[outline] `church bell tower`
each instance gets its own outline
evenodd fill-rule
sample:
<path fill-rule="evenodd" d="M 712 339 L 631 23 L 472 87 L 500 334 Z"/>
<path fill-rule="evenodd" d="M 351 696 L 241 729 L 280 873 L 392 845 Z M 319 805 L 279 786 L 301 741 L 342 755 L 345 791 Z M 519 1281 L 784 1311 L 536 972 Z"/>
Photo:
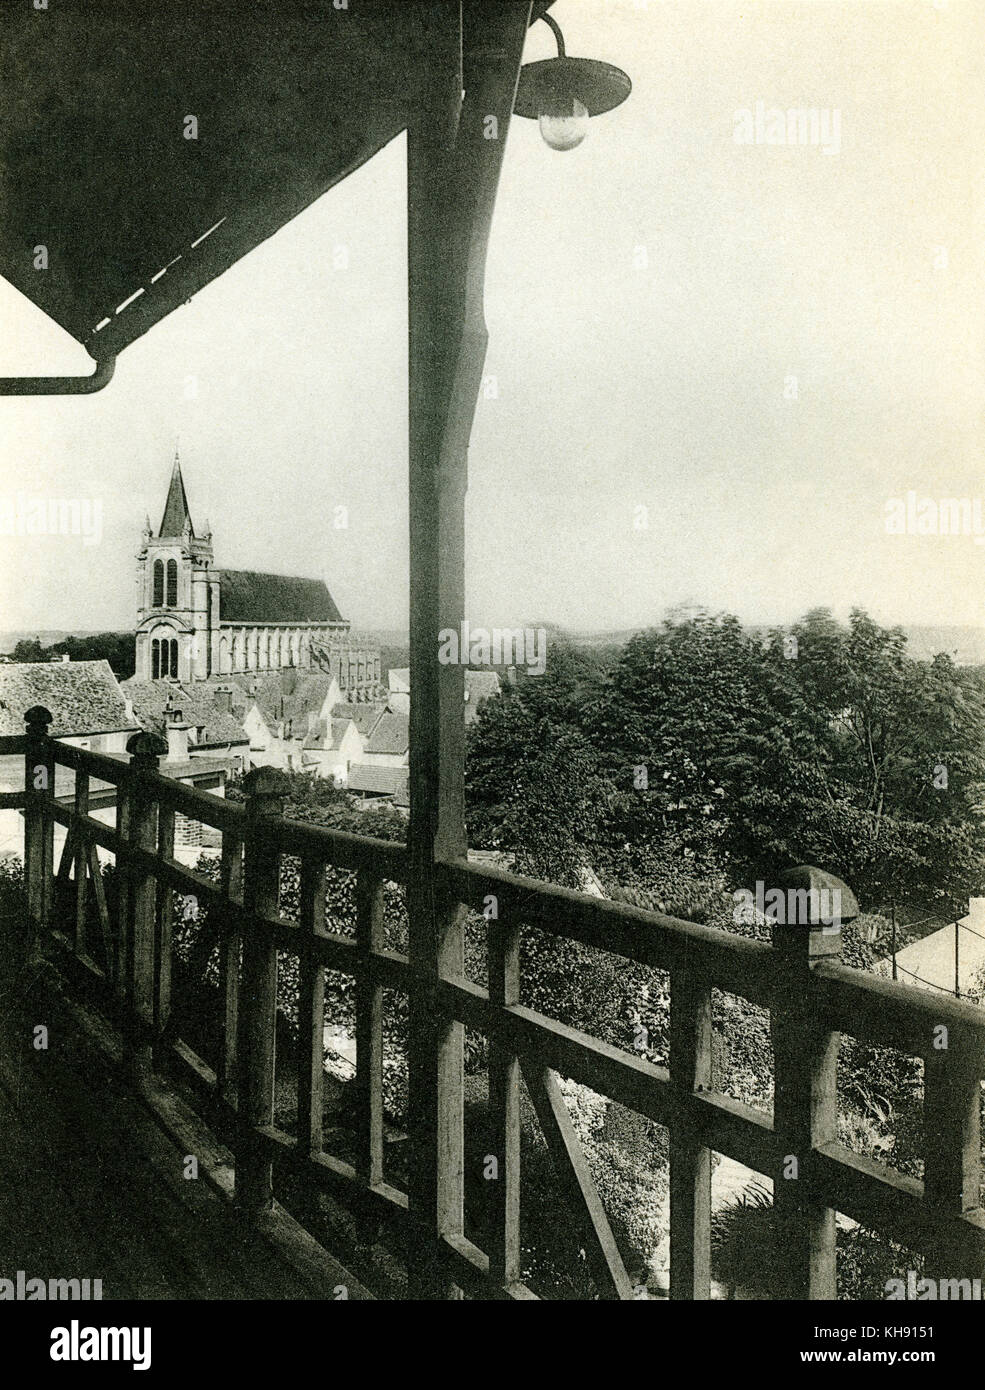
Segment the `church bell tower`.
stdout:
<path fill-rule="evenodd" d="M 140 680 L 173 680 L 184 682 L 206 678 L 218 671 L 219 573 L 214 569 L 211 533 L 206 525 L 204 533 L 197 536 L 192 522 L 178 456 L 176 451 L 164 512 L 156 536 L 147 518 L 137 558 L 137 624 L 135 677 Z"/>

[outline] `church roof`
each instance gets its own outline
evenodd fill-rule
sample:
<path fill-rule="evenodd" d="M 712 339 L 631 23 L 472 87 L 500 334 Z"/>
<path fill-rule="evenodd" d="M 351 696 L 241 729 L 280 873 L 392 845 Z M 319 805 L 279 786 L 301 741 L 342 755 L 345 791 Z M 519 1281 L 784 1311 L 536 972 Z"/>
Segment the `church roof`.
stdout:
<path fill-rule="evenodd" d="M 320 580 L 252 571 L 231 570 L 223 568 L 221 572 L 220 605 L 220 621 L 267 623 L 290 622 L 343 622 L 342 617 L 324 582 Z"/>
<path fill-rule="evenodd" d="M 165 509 L 158 533 L 159 537 L 176 537 L 183 535 L 186 525 L 194 533 L 179 461 L 176 452 Z"/>

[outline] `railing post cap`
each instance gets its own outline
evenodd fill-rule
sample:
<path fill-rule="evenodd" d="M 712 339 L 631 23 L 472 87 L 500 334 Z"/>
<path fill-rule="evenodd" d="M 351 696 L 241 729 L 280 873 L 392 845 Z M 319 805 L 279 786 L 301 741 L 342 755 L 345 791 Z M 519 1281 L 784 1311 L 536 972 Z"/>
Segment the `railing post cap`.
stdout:
<path fill-rule="evenodd" d="M 780 873 L 777 880 L 780 887 L 797 893 L 805 890 L 808 894 L 827 895 L 819 901 L 837 904 L 837 917 L 840 924 L 851 921 L 860 916 L 860 908 L 854 893 L 844 880 L 829 872 L 812 865 L 797 865 Z"/>
<path fill-rule="evenodd" d="M 39 705 L 34 705 L 25 712 L 24 719 L 30 729 L 45 732 L 47 726 L 53 722 L 53 715 L 46 707 Z"/>
<path fill-rule="evenodd" d="M 858 903 L 852 890 L 837 876 L 811 865 L 798 865 L 779 873 L 774 881 L 783 896 L 784 914 L 773 919 L 773 945 L 808 964 L 821 958 L 840 955 L 842 946 L 841 926 L 859 915 Z"/>
<path fill-rule="evenodd" d="M 126 750 L 134 759 L 143 760 L 154 760 L 167 754 L 168 746 L 165 740 L 158 734 L 144 730 L 140 730 L 129 737 L 126 744 Z"/>
<path fill-rule="evenodd" d="M 264 765 L 251 769 L 243 778 L 243 789 L 249 801 L 272 798 L 284 798 L 289 788 L 289 780 L 283 771 L 271 766 Z"/>

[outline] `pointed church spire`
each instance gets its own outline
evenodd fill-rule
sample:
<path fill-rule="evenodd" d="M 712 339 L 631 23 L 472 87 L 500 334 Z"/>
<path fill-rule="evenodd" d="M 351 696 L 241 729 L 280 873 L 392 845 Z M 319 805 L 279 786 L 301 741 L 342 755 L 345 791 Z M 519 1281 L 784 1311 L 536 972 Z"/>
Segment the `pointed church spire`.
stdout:
<path fill-rule="evenodd" d="M 180 465 L 178 451 L 176 447 L 172 473 L 166 505 L 160 528 L 158 533 L 159 537 L 175 537 L 182 536 L 187 528 L 190 535 L 194 536 Z"/>

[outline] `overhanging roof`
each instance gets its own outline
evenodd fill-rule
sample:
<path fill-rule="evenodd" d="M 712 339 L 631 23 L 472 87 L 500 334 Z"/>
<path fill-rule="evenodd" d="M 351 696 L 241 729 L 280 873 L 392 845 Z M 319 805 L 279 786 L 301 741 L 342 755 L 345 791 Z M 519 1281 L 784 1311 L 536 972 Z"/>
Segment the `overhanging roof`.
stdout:
<path fill-rule="evenodd" d="M 355 169 L 403 129 L 435 64 L 458 64 L 463 38 L 475 42 L 490 0 L 465 0 L 460 31 L 458 0 L 352 0 L 341 10 L 329 0 L 169 0 L 166 5 L 127 0 L 96 6 L 89 0 L 62 0 L 43 11 L 24 4 L 4 14 L 0 92 L 0 273 L 101 360 L 113 356 Z M 48 270 L 35 269 L 34 247 L 48 250 Z M 189 115 L 197 120 L 197 139 L 184 138 Z M 534 17 L 549 7 L 537 0 Z"/>

